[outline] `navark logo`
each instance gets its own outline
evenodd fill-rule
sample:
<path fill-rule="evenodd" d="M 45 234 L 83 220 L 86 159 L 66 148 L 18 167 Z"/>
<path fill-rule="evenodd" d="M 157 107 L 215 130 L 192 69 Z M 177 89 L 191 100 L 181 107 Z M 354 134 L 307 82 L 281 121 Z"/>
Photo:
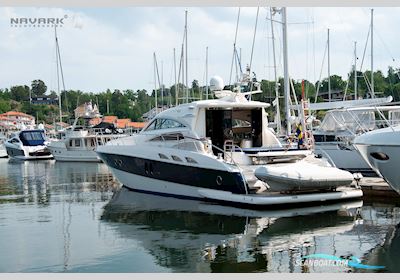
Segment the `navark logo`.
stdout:
<path fill-rule="evenodd" d="M 63 15 L 65 16 L 59 18 L 49 17 L 46 18 L 42 17 L 28 17 L 30 18 L 22 17 L 14 17 L 10 18 L 10 23 L 11 27 L 62 27 L 64 26 L 64 22 L 68 17 L 67 15 Z"/>

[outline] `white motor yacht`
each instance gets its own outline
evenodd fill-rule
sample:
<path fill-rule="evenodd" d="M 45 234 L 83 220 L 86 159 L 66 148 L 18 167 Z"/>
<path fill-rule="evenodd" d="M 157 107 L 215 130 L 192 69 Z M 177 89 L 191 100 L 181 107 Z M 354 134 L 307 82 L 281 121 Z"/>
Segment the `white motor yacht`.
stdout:
<path fill-rule="evenodd" d="M 113 139 L 128 136 L 121 130 L 115 128 L 113 124 L 101 123 L 97 126 L 89 126 L 89 121 L 94 118 L 98 118 L 102 117 L 98 110 L 97 105 L 92 106 L 92 101 L 81 106 L 84 111 L 76 113 L 75 119 L 73 125 L 57 133 L 57 138 L 49 143 L 48 148 L 57 161 L 88 162 L 101 162 L 95 151 L 96 147 L 106 144 L 109 141 Z"/>
<path fill-rule="evenodd" d="M 363 196 L 360 188 L 350 187 L 354 177 L 349 172 L 328 166 L 326 161 L 316 158 L 311 151 L 288 148 L 283 146 L 272 131 L 268 127 L 268 119 L 265 109 L 270 104 L 249 100 L 245 97 L 255 92 L 241 93 L 239 88 L 233 91 L 223 90 L 219 85 L 214 92 L 219 99 L 197 101 L 177 106 L 160 113 L 138 134 L 128 137 L 111 141 L 105 145 L 97 148 L 98 155 L 109 167 L 122 184 L 131 189 L 143 192 L 194 199 L 211 200 L 227 203 L 264 206 L 316 202 L 349 199 Z M 307 170 L 303 169 L 301 163 L 307 164 Z"/>
<path fill-rule="evenodd" d="M 95 151 L 96 147 L 106 144 L 109 141 L 116 138 L 125 137 L 126 135 L 121 132 L 120 133 L 105 129 L 101 129 L 97 130 L 77 125 L 77 120 L 75 120 L 74 124 L 70 127 L 58 133 L 58 140 L 51 141 L 48 145 L 48 149 L 57 161 L 70 161 L 93 162 L 101 162 Z"/>
<path fill-rule="evenodd" d="M 47 143 L 44 130 L 35 129 L 33 130 L 23 130 L 17 133 L 14 133 L 5 143 L 6 150 L 9 157 L 22 160 L 53 159 L 53 157 L 50 152 L 47 148 Z"/>
<path fill-rule="evenodd" d="M 400 193 L 400 174 L 399 170 L 400 162 L 400 126 L 391 127 L 375 130 L 364 134 L 355 138 L 354 143 L 355 146 L 365 160 L 370 165 L 372 169 L 384 178 L 394 190 Z"/>

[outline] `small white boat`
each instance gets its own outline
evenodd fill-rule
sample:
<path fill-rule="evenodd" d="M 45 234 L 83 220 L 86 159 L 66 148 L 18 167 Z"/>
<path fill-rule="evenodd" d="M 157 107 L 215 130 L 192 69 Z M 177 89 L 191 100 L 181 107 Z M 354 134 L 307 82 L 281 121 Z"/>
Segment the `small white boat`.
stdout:
<path fill-rule="evenodd" d="M 10 139 L 5 142 L 5 146 L 9 157 L 12 158 L 23 160 L 51 159 L 54 158 L 53 157 L 47 147 L 47 143 L 44 132 L 43 130 L 23 130 L 19 132 L 12 135 Z"/>
<path fill-rule="evenodd" d="M 352 174 L 343 170 L 329 166 L 320 166 L 304 162 L 297 162 L 289 167 L 286 165 L 282 165 L 278 166 L 274 165 L 266 165 L 259 167 L 255 170 L 255 176 L 262 181 L 266 183 L 271 191 L 277 191 L 281 192 L 284 191 L 319 190 L 325 190 L 334 189 L 341 186 L 347 186 L 351 184 L 354 179 Z"/>
<path fill-rule="evenodd" d="M 399 170 L 400 162 L 400 126 L 396 126 L 394 127 L 389 127 L 369 132 L 355 138 L 354 145 L 368 164 L 370 165 L 372 169 L 385 179 L 394 190 L 400 193 L 400 174 Z"/>

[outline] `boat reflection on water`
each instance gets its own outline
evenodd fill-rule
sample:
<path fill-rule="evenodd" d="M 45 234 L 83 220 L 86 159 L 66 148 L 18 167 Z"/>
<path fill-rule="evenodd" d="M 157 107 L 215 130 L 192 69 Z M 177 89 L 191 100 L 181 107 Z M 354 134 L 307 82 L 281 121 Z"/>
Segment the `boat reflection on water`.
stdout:
<path fill-rule="evenodd" d="M 300 272 L 310 268 L 295 265 L 296 260 L 307 254 L 314 253 L 319 245 L 331 251 L 335 246 L 324 240 L 316 241 L 317 236 L 334 236 L 351 230 L 360 218 L 359 210 L 362 205 L 362 201 L 317 206 L 284 210 L 257 210 L 241 209 L 198 201 L 186 200 L 140 193 L 122 188 L 113 195 L 109 203 L 105 206 L 101 219 L 114 229 L 118 237 L 138 240 L 142 246 L 154 256 L 158 264 L 171 269 L 176 272 L 186 271 L 199 272 L 236 272 L 275 271 Z"/>
<path fill-rule="evenodd" d="M 78 195 L 83 192 L 90 191 L 105 193 L 109 192 L 119 187 L 119 184 L 109 171 L 106 165 L 99 163 L 93 163 L 79 162 L 75 163 L 69 162 L 56 162 L 52 160 L 32 161 L 9 160 L 0 165 L 1 170 L 0 183 L 0 200 L 4 202 L 8 201 L 17 202 L 45 204 L 49 202 L 50 195 L 54 195 L 66 193 L 70 194 L 74 193 Z M 108 200 L 111 195 L 107 195 L 104 199 L 104 201 Z"/>
<path fill-rule="evenodd" d="M 366 257 L 367 261 L 366 264 L 372 265 L 377 263 L 385 265 L 385 270 L 395 273 L 399 273 L 400 271 L 400 224 L 389 227 L 386 235 L 385 240 L 382 245 L 379 245 L 368 253 Z"/>
<path fill-rule="evenodd" d="M 106 165 L 101 163 L 83 162 L 55 162 L 55 169 L 57 172 L 54 177 L 57 182 L 53 182 L 58 185 L 67 184 L 77 184 L 78 186 L 87 187 L 91 188 L 91 190 L 103 190 L 108 189 L 110 190 L 120 186 L 117 180 L 114 178 Z"/>

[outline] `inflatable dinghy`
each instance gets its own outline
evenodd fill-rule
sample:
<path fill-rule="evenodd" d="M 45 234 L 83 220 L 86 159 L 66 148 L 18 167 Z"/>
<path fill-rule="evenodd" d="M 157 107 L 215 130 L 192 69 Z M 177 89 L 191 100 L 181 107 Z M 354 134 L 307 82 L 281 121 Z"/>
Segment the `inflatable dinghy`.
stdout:
<path fill-rule="evenodd" d="M 272 166 L 268 166 L 268 165 L 260 167 L 255 170 L 255 176 L 260 180 L 264 182 L 269 186 L 271 191 L 299 191 L 322 190 L 334 189 L 340 186 L 348 186 L 353 182 L 354 178 L 351 173 L 334 167 L 320 166 L 300 161 L 296 163 L 288 165 Z"/>

